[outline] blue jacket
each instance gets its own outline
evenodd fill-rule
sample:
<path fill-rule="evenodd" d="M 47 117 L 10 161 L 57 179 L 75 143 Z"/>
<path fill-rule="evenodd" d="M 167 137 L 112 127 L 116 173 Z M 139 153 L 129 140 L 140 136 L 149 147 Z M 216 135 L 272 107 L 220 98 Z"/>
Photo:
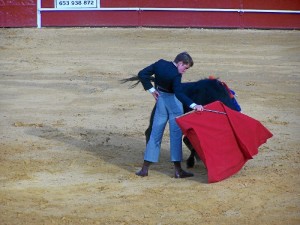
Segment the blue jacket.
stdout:
<path fill-rule="evenodd" d="M 174 93 L 178 100 L 179 100 L 184 104 L 189 107 L 194 102 L 188 97 L 183 93 L 181 84 L 182 74 L 179 73 L 177 68 L 172 62 L 161 59 L 160 60 L 156 62 L 145 68 L 138 73 L 138 76 L 145 90 L 150 90 L 153 86 L 150 79 L 153 74 L 155 77 L 155 85 L 169 93 Z"/>

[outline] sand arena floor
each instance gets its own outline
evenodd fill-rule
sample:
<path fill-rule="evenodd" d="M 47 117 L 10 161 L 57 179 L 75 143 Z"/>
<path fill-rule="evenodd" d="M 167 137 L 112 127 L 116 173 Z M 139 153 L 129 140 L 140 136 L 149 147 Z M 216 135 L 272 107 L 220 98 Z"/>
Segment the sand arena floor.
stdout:
<path fill-rule="evenodd" d="M 82 224 L 157 224 L 250 225 L 300 225 L 300 179 L 299 175 L 300 117 L 300 31 L 179 29 L 119 28 L 44 28 L 40 29 L 0 29 L 0 221 L 1 225 Z M 203 164 L 199 163 L 191 170 L 196 176 L 186 179 L 173 179 L 173 165 L 169 161 L 169 148 L 168 131 L 165 134 L 159 163 L 151 167 L 149 177 L 141 178 L 134 174 L 141 166 L 145 144 L 144 133 L 155 100 L 139 86 L 129 90 L 127 84 L 120 84 L 118 80 L 136 75 L 139 70 L 160 58 L 172 60 L 178 52 L 187 50 L 193 56 L 195 64 L 184 76 L 183 81 L 194 81 L 214 74 L 236 91 L 244 113 L 262 122 L 275 136 L 260 147 L 258 155 L 247 163 L 239 173 L 221 182 L 207 185 L 207 175 Z M 184 160 L 190 152 L 184 146 Z"/>

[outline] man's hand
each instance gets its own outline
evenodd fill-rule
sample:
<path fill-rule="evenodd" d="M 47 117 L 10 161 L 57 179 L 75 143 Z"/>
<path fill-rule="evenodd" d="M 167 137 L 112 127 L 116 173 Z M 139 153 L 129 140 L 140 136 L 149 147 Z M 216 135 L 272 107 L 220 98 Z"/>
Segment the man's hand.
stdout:
<path fill-rule="evenodd" d="M 199 111 L 203 111 L 204 109 L 205 108 L 201 105 L 196 105 L 194 108 L 194 110 Z"/>
<path fill-rule="evenodd" d="M 159 95 L 160 95 L 158 91 L 155 90 L 155 91 L 151 93 L 155 99 L 156 101 L 158 99 Z"/>

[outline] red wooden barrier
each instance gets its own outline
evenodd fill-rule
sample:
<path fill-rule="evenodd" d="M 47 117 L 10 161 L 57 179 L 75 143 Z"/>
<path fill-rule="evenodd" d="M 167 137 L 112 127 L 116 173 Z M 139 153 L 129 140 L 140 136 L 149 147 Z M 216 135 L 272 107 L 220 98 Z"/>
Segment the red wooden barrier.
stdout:
<path fill-rule="evenodd" d="M 37 9 L 36 2 L 35 0 L 0 0 L 0 27 L 31 27 L 36 26 L 36 13 Z"/>
<path fill-rule="evenodd" d="M 293 10 L 299 13 L 251 12 L 201 12 L 179 11 L 160 11 L 154 10 L 150 11 L 140 10 L 114 11 L 51 11 L 41 12 L 41 20 L 42 26 L 58 26 L 62 27 L 77 26 L 120 26 L 133 27 L 140 26 L 163 27 L 184 27 L 225 28 L 250 28 L 273 29 L 300 29 L 300 0 L 274 0 L 270 1 L 252 0 L 192 0 L 190 1 L 176 0 L 101 0 L 101 8 L 123 7 L 130 8 L 192 8 L 231 9 L 237 9 L 245 10 L 249 9 L 270 10 Z M 0 27 L 37 27 L 37 0 L 0 0 Z M 54 8 L 54 0 L 42 0 L 42 8 Z"/>

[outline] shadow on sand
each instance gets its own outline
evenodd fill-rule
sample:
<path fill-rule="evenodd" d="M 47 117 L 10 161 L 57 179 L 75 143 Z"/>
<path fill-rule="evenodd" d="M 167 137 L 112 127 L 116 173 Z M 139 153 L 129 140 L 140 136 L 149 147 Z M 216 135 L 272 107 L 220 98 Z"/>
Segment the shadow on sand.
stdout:
<path fill-rule="evenodd" d="M 145 137 L 132 137 L 126 134 L 114 133 L 104 130 L 96 130 L 79 127 L 75 127 L 68 129 L 61 127 L 58 128 L 53 126 L 43 126 L 41 127 L 31 127 L 26 130 L 26 133 L 35 136 L 52 141 L 57 141 L 65 144 L 75 151 L 83 150 L 91 152 L 106 162 L 114 165 L 120 168 L 124 169 L 133 174 L 140 169 L 143 161 L 143 153 L 145 146 Z M 149 171 L 150 175 L 152 170 L 166 175 L 170 177 L 174 177 L 174 172 L 173 165 L 169 159 L 169 150 L 163 147 L 162 146 L 160 157 L 160 162 L 152 165 Z M 202 162 L 197 162 L 194 169 L 189 169 L 195 176 L 187 179 L 191 179 L 201 183 L 207 183 L 207 172 Z M 190 153 L 184 146 L 184 153 Z M 185 161 L 183 161 L 182 166 L 185 170 Z"/>

